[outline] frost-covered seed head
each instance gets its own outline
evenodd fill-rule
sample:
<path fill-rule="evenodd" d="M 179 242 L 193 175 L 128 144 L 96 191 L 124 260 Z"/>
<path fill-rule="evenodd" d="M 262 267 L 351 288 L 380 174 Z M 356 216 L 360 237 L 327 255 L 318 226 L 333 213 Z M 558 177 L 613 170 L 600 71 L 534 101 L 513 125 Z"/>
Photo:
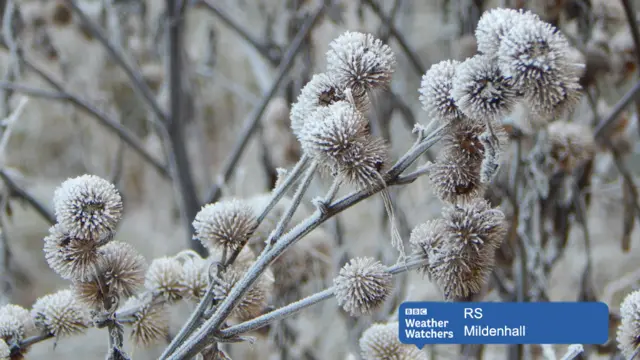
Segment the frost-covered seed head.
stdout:
<path fill-rule="evenodd" d="M 143 256 L 140 255 L 134 247 L 126 243 L 114 241 L 100 248 L 100 267 L 106 285 L 112 293 L 122 296 L 129 297 L 136 293 L 142 286 L 144 282 L 144 275 L 147 269 L 147 263 Z"/>
<path fill-rule="evenodd" d="M 582 87 L 580 86 L 578 77 L 569 73 L 547 78 L 550 82 L 545 86 L 531 86 L 526 89 L 525 96 L 525 100 L 530 106 L 532 115 L 535 117 L 536 123 L 546 123 L 560 118 L 574 109 L 580 102 L 582 94 Z"/>
<path fill-rule="evenodd" d="M 517 24 L 529 20 L 537 20 L 538 16 L 528 11 L 526 12 L 519 10 L 500 8 L 495 8 L 484 12 L 478 22 L 475 34 L 479 52 L 489 56 L 497 56 L 497 54 L 503 38 L 508 31 Z"/>
<path fill-rule="evenodd" d="M 145 280 L 145 286 L 147 290 L 157 293 L 169 301 L 172 302 L 179 300 L 183 297 L 185 290 L 182 265 L 178 260 L 173 257 L 161 257 L 153 260 L 147 272 Z"/>
<path fill-rule="evenodd" d="M 31 313 L 36 323 L 48 332 L 56 337 L 68 336 L 82 333 L 87 329 L 89 321 L 89 316 L 88 309 L 78 301 L 72 290 L 66 289 L 45 296 L 38 299 L 33 306 Z"/>
<path fill-rule="evenodd" d="M 268 303 L 269 296 L 273 291 L 273 277 L 272 273 L 268 273 L 262 275 L 243 297 L 241 301 L 233 311 L 231 316 L 241 321 L 245 321 L 253 318 L 259 316 Z M 224 300 L 231 290 L 235 285 L 244 275 L 245 269 L 232 267 L 224 273 L 220 283 L 214 287 L 214 298 L 218 301 Z"/>
<path fill-rule="evenodd" d="M 355 32 L 345 32 L 329 44 L 329 49 L 327 53 L 327 72 L 336 76 L 337 80 L 347 88 L 368 90 L 387 87 L 395 70 L 396 61 L 395 56 L 390 47 L 370 34 Z"/>
<path fill-rule="evenodd" d="M 392 289 L 392 275 L 386 272 L 384 265 L 372 258 L 354 258 L 341 269 L 339 274 L 333 281 L 335 288 L 336 297 L 339 305 L 352 316 L 358 316 L 370 314 L 382 305 L 389 295 Z"/>
<path fill-rule="evenodd" d="M 431 66 L 429 70 L 422 76 L 421 83 L 419 90 L 420 96 L 419 98 L 422 104 L 423 108 L 431 118 L 437 119 L 444 123 L 448 123 L 462 118 L 463 114 L 458 108 L 451 93 L 456 68 L 461 62 L 454 60 L 445 60 Z"/>
<path fill-rule="evenodd" d="M 618 347 L 623 354 L 625 358 L 631 358 L 632 354 L 637 350 L 640 345 L 640 290 L 636 290 L 625 297 L 620 307 L 621 321 L 617 331 L 616 340 L 618 344 Z"/>
<path fill-rule="evenodd" d="M 501 72 L 496 63 L 487 55 L 476 55 L 458 65 L 453 81 L 452 95 L 460 111 L 470 118 L 484 120 L 497 120 L 504 116 L 512 110 L 516 103 L 517 94 L 508 78 Z"/>
<path fill-rule="evenodd" d="M 445 156 L 454 159 L 459 159 L 459 162 L 475 164 L 483 160 L 485 153 L 485 147 L 480 139 L 481 135 L 486 132 L 486 122 L 467 118 L 452 125 L 448 128 L 442 139 Z M 501 124 L 494 121 L 492 127 L 500 145 L 499 152 L 508 143 L 508 135 Z"/>
<path fill-rule="evenodd" d="M 305 123 L 310 119 L 312 113 L 319 108 L 328 106 L 336 102 L 346 100 L 344 92 L 344 87 L 337 82 L 335 76 L 325 73 L 314 74 L 311 79 L 301 90 L 296 102 L 293 104 L 290 112 L 291 126 L 293 133 L 298 136 Z"/>
<path fill-rule="evenodd" d="M 392 322 L 384 324 L 380 323 L 374 324 L 364 331 L 359 341 L 361 355 L 364 360 L 427 360 L 427 354 L 412 345 L 402 344 L 399 340 L 398 334 L 399 322 Z"/>
<path fill-rule="evenodd" d="M 471 295 L 479 293 L 493 270 L 495 254 L 487 249 L 476 252 L 460 253 L 459 249 L 455 249 L 449 248 L 445 245 L 437 252 L 429 258 L 429 277 L 438 284 L 444 293 L 445 299 L 454 301 L 467 298 Z"/>
<path fill-rule="evenodd" d="M 54 193 L 54 208 L 57 221 L 67 229 L 72 236 L 96 241 L 110 237 L 121 217 L 123 206 L 121 196 L 113 184 L 97 176 L 91 175 L 82 175 L 82 176 L 65 180 Z"/>
<path fill-rule="evenodd" d="M 550 145 L 550 158 L 555 163 L 556 168 L 567 173 L 570 173 L 580 164 L 593 158 L 595 154 L 596 148 L 595 140 L 591 128 L 584 124 L 561 121 L 556 121 L 549 124 L 547 128 Z"/>
<path fill-rule="evenodd" d="M 0 308 L 0 338 L 6 342 L 9 343 L 22 340 L 25 336 L 28 333 L 35 327 L 29 311 L 18 305 L 9 304 Z"/>
<path fill-rule="evenodd" d="M 553 84 L 553 80 L 569 71 L 568 54 L 570 47 L 566 38 L 552 25 L 537 19 L 516 22 L 504 36 L 498 52 L 498 65 L 505 76 L 512 78 L 516 86 L 520 89 L 526 89 L 530 87 L 544 88 Z"/>
<path fill-rule="evenodd" d="M 125 304 L 122 308 L 136 308 L 138 309 L 133 316 L 135 320 L 130 324 L 131 328 L 130 338 L 136 345 L 146 347 L 165 339 L 169 331 L 169 312 L 165 305 L 161 303 L 144 303 L 140 298 L 132 297 Z"/>
<path fill-rule="evenodd" d="M 257 225 L 257 221 L 253 213 L 252 208 L 243 201 L 235 199 L 225 200 L 203 206 L 196 216 L 193 222 L 193 226 L 195 230 L 194 238 L 198 239 L 203 245 L 212 251 L 220 249 L 234 250 L 244 245 L 254 232 Z"/>
<path fill-rule="evenodd" d="M 444 154 L 436 162 L 429 165 L 428 172 L 428 177 L 431 183 L 435 195 L 444 202 L 453 203 L 464 202 L 481 196 L 485 192 L 486 186 L 480 182 L 480 161 L 465 161 L 461 158 L 457 158 Z"/>
<path fill-rule="evenodd" d="M 0 339 L 0 360 L 8 360 L 10 356 L 11 352 L 9 347 L 7 343 L 4 340 Z"/>
<path fill-rule="evenodd" d="M 446 206 L 442 211 L 442 217 L 444 224 L 443 235 L 447 244 L 458 246 L 461 248 L 473 247 L 476 252 L 481 248 L 486 247 L 494 250 L 500 247 L 506 232 L 506 225 L 504 213 L 499 209 L 495 208 L 491 208 L 490 204 L 484 199 L 475 199 L 467 203 L 456 205 Z"/>
<path fill-rule="evenodd" d="M 442 246 L 444 221 L 440 218 L 435 220 L 431 220 L 417 226 L 412 230 L 409 241 L 414 253 L 423 259 L 428 259 L 433 256 L 434 252 Z M 424 273 L 428 273 L 428 264 L 419 269 Z"/>
<path fill-rule="evenodd" d="M 45 257 L 50 268 L 63 278 L 69 280 L 86 280 L 94 274 L 94 267 L 98 261 L 98 248 L 96 243 L 79 238 L 73 237 L 67 232 L 61 224 L 56 224 L 49 229 L 49 235 L 44 238 L 44 249 Z"/>
<path fill-rule="evenodd" d="M 182 265 L 182 285 L 185 290 L 185 296 L 192 299 L 197 300 L 201 298 L 204 294 L 208 285 L 209 280 L 209 262 L 199 257 L 191 257 L 186 259 Z"/>

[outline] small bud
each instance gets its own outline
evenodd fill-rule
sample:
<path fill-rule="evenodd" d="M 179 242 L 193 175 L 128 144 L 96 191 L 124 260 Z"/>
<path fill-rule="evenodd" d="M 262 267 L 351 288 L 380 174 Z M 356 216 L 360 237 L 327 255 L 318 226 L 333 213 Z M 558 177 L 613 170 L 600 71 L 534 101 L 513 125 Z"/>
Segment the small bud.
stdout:
<path fill-rule="evenodd" d="M 145 286 L 147 290 L 157 293 L 161 295 L 170 302 L 174 302 L 182 298 L 185 291 L 182 265 L 175 257 L 161 257 L 153 260 L 147 272 L 145 280 Z"/>
<path fill-rule="evenodd" d="M 89 317 L 88 310 L 76 298 L 73 290 L 62 290 L 53 294 L 47 295 L 38 299 L 33 306 L 31 313 L 37 324 L 56 337 L 68 336 L 83 333 L 87 328 L 89 321 Z"/>
<path fill-rule="evenodd" d="M 49 229 L 49 235 L 44 238 L 44 249 L 45 257 L 50 268 L 63 278 L 69 280 L 87 280 L 94 274 L 94 268 L 98 261 L 98 250 L 97 243 L 79 238 L 73 237 L 65 230 L 61 224 L 56 224 Z"/>
<path fill-rule="evenodd" d="M 458 66 L 453 80 L 452 95 L 459 109 L 468 117 L 483 120 L 498 120 L 513 110 L 516 103 L 516 93 L 507 77 L 501 72 L 496 63 L 487 55 L 477 55 L 464 61 Z"/>
<path fill-rule="evenodd" d="M 369 314 L 381 306 L 390 294 L 392 289 L 392 275 L 386 272 L 384 265 L 372 258 L 354 258 L 341 269 L 339 274 L 334 280 L 335 292 L 338 303 L 346 311 L 353 316 L 357 316 Z"/>
<path fill-rule="evenodd" d="M 445 60 L 431 66 L 431 68 L 422 76 L 421 85 L 419 89 L 420 97 L 419 97 L 424 109 L 430 117 L 438 119 L 444 124 L 461 119 L 464 115 L 458 108 L 451 93 L 455 71 L 460 62 L 453 60 Z"/>
<path fill-rule="evenodd" d="M 99 177 L 92 175 L 84 175 L 79 177 L 66 180 L 61 185 L 54 193 L 54 207 L 57 221 L 73 236 L 95 241 L 108 237 L 114 232 L 115 228 L 121 217 L 123 204 L 121 197 L 114 185 Z"/>
<path fill-rule="evenodd" d="M 345 32 L 329 44 L 329 49 L 327 53 L 327 72 L 336 76 L 337 80 L 347 88 L 368 90 L 387 87 L 395 70 L 396 61 L 395 56 L 390 47 L 370 34 L 355 32 Z"/>
<path fill-rule="evenodd" d="M 640 345 L 640 291 L 636 290 L 625 297 L 620 307 L 621 322 L 617 331 L 616 341 L 618 342 L 618 347 L 624 356 L 626 358 L 630 358 Z"/>
<path fill-rule="evenodd" d="M 359 341 L 359 345 L 361 350 L 361 355 L 364 360 L 387 360 L 391 359 L 406 360 L 427 360 L 427 354 L 413 345 L 402 344 L 399 340 L 398 334 L 399 332 L 399 322 L 392 322 L 384 324 L 379 323 L 374 324 L 364 331 Z"/>
<path fill-rule="evenodd" d="M 0 338 L 6 342 L 9 343 L 20 341 L 35 327 L 29 311 L 18 305 L 8 304 L 0 308 Z"/>
<path fill-rule="evenodd" d="M 252 208 L 243 201 L 234 199 L 221 201 L 203 206 L 196 216 L 193 225 L 195 232 L 194 238 L 198 239 L 204 246 L 211 250 L 220 249 L 234 250 L 246 243 L 253 233 L 257 225 L 257 222 L 254 214 Z"/>

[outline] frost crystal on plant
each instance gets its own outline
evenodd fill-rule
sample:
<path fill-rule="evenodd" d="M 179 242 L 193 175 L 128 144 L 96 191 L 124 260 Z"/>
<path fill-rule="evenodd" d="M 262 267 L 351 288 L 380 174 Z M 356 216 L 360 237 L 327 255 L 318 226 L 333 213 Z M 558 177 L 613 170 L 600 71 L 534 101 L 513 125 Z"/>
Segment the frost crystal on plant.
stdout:
<path fill-rule="evenodd" d="M 335 293 L 338 303 L 346 311 L 353 316 L 357 316 L 369 314 L 382 305 L 389 295 L 392 289 L 392 275 L 386 272 L 384 265 L 372 258 L 354 258 L 341 269 L 339 275 L 334 279 Z"/>
<path fill-rule="evenodd" d="M 291 127 L 294 134 L 298 136 L 306 121 L 310 118 L 311 114 L 319 108 L 328 106 L 339 101 L 346 100 L 344 92 L 344 87 L 336 81 L 335 77 L 325 73 L 314 74 L 308 83 L 302 88 L 301 92 L 296 101 L 292 106 L 290 111 Z"/>
<path fill-rule="evenodd" d="M 1 339 L 0 340 L 0 359 L 3 360 L 9 359 L 11 352 L 9 347 L 5 341 Z"/>
<path fill-rule="evenodd" d="M 234 250 L 246 243 L 255 230 L 257 223 L 252 208 L 242 201 L 234 199 L 230 200 L 225 200 L 203 206 L 196 216 L 193 225 L 195 232 L 194 238 L 198 239 L 204 246 L 213 251 L 219 248 L 221 249 Z"/>
<path fill-rule="evenodd" d="M 147 290 L 157 293 L 169 301 L 172 302 L 179 300 L 183 297 L 185 291 L 182 264 L 176 259 L 172 257 L 163 257 L 161 258 L 154 259 L 150 265 L 145 278 L 145 286 Z"/>
<path fill-rule="evenodd" d="M 445 202 L 452 203 L 467 201 L 480 196 L 484 193 L 486 186 L 480 182 L 480 163 L 469 161 L 465 161 L 461 158 L 455 158 L 444 153 L 435 163 L 429 164 L 428 171 L 428 177 L 432 185 L 434 193 L 438 198 Z"/>
<path fill-rule="evenodd" d="M 504 116 L 512 110 L 516 102 L 516 93 L 507 77 L 501 72 L 496 63 L 487 55 L 477 55 L 464 61 L 458 66 L 453 80 L 452 95 L 459 109 L 468 117 L 483 120 L 497 120 Z"/>
<path fill-rule="evenodd" d="M 260 315 L 263 310 L 266 306 L 270 295 L 273 291 L 273 278 L 271 273 L 262 274 L 262 275 L 243 297 L 239 304 L 233 311 L 231 316 L 241 321 L 246 321 Z M 234 286 L 244 275 L 245 269 L 240 269 L 236 267 L 232 267 L 225 272 L 222 277 L 221 282 L 214 287 L 214 298 L 218 301 L 224 300 Z"/>
<path fill-rule="evenodd" d="M 636 290 L 625 297 L 620 307 L 621 321 L 617 331 L 616 341 L 618 342 L 618 347 L 626 358 L 630 358 L 640 345 L 640 291 Z"/>
<path fill-rule="evenodd" d="M 44 238 L 44 249 L 45 257 L 50 268 L 63 278 L 70 280 L 86 280 L 93 275 L 95 266 L 98 260 L 98 248 L 96 243 L 73 237 L 65 230 L 61 224 L 56 224 L 49 229 L 49 235 Z"/>
<path fill-rule="evenodd" d="M 33 306 L 31 313 L 37 324 L 56 337 L 75 335 L 85 331 L 89 322 L 89 315 L 87 309 L 77 300 L 73 291 L 67 289 L 56 292 L 57 293 L 47 295 L 38 299 Z"/>
<path fill-rule="evenodd" d="M 57 220 L 73 236 L 95 241 L 110 237 L 122 215 L 122 199 L 114 185 L 95 175 L 84 175 L 79 177 L 69 179 L 63 182 L 54 194 L 54 207 Z"/>
<path fill-rule="evenodd" d="M 396 62 L 395 56 L 390 47 L 370 34 L 355 32 L 345 32 L 329 44 L 329 49 L 327 53 L 327 72 L 334 74 L 339 82 L 347 88 L 368 90 L 376 88 L 382 88 L 388 86 L 395 68 Z"/>
<path fill-rule="evenodd" d="M 8 304 L 0 308 L 0 338 L 8 343 L 22 340 L 28 332 L 33 329 L 34 325 L 29 311 L 18 305 Z"/>
<path fill-rule="evenodd" d="M 130 337 L 136 345 L 145 346 L 149 346 L 166 338 L 169 331 L 169 315 L 168 310 L 164 304 L 145 303 L 139 298 L 131 297 L 123 307 L 124 309 L 133 308 L 139 309 L 133 315 L 134 320 L 131 324 L 131 332 Z"/>
<path fill-rule="evenodd" d="M 526 21 L 537 20 L 538 16 L 528 11 L 526 12 L 519 10 L 498 8 L 489 10 L 484 12 L 478 22 L 475 33 L 478 49 L 480 53 L 490 56 L 496 56 L 503 38 L 508 31 L 517 24 Z"/>
<path fill-rule="evenodd" d="M 374 324 L 364 331 L 359 341 L 361 355 L 364 360 L 427 360 L 427 354 L 412 345 L 403 344 L 399 341 L 398 334 L 399 322 L 392 322 L 384 324 L 380 323 Z"/>
<path fill-rule="evenodd" d="M 419 98 L 425 111 L 432 117 L 440 120 L 441 122 L 446 123 L 461 119 L 464 116 L 457 106 L 451 93 L 456 68 L 461 62 L 454 60 L 445 60 L 431 66 L 429 70 L 422 76 L 421 83 L 419 90 L 420 96 Z"/>

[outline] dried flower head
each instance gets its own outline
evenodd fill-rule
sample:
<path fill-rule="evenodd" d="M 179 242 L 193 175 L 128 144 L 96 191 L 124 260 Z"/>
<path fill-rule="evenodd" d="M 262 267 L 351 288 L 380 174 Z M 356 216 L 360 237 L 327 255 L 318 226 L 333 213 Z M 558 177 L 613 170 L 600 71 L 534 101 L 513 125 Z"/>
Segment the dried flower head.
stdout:
<path fill-rule="evenodd" d="M 184 289 L 185 297 L 197 300 L 203 296 L 209 283 L 209 262 L 195 254 L 196 255 L 185 259 L 182 265 L 182 286 Z"/>
<path fill-rule="evenodd" d="M 419 90 L 420 96 L 419 98 L 424 109 L 430 117 L 437 119 L 444 123 L 452 122 L 460 119 L 464 116 L 457 106 L 452 95 L 453 80 L 457 67 L 461 62 L 454 60 L 445 60 L 431 66 L 429 70 L 422 76 L 421 83 Z"/>
<path fill-rule="evenodd" d="M 340 83 L 351 89 L 363 89 L 367 90 L 386 87 L 390 83 L 392 75 L 395 70 L 396 61 L 395 56 L 390 47 L 370 34 L 355 32 L 346 32 L 329 43 L 329 49 L 327 53 L 327 72 L 334 74 Z"/>
<path fill-rule="evenodd" d="M 306 121 L 310 118 L 311 114 L 319 108 L 328 106 L 336 102 L 346 100 L 344 92 L 344 87 L 339 84 L 334 76 L 326 73 L 314 74 L 311 79 L 302 89 L 297 101 L 293 104 L 290 112 L 291 126 L 293 133 L 297 136 L 303 127 Z"/>
<path fill-rule="evenodd" d="M 273 273 L 266 273 L 261 275 L 257 282 L 251 287 L 230 315 L 240 321 L 246 321 L 260 315 L 264 308 L 267 306 L 269 297 L 273 290 Z M 244 275 L 246 269 L 235 267 L 230 267 L 223 275 L 219 283 L 214 288 L 214 298 L 220 302 L 224 299 L 235 285 Z"/>
<path fill-rule="evenodd" d="M 181 299 L 185 292 L 182 264 L 175 257 L 161 257 L 153 260 L 148 269 L 145 279 L 145 286 L 147 290 L 157 293 L 169 301 L 176 301 Z"/>
<path fill-rule="evenodd" d="M 371 313 L 381 306 L 390 294 L 393 286 L 392 279 L 392 275 L 386 272 L 384 266 L 378 261 L 372 258 L 354 258 L 341 269 L 339 274 L 333 281 L 335 288 L 335 292 L 338 303 L 346 311 L 353 316 L 358 316 Z"/>
<path fill-rule="evenodd" d="M 64 181 L 54 193 L 54 207 L 57 220 L 73 236 L 97 241 L 111 235 L 121 217 L 123 206 L 121 196 L 113 184 L 97 176 L 91 175 L 84 175 Z"/>
<path fill-rule="evenodd" d="M 486 186 L 480 180 L 480 168 L 481 162 L 475 161 L 466 161 L 462 158 L 456 158 L 444 153 L 440 157 L 436 162 L 429 164 L 428 170 L 429 172 L 428 177 L 432 185 L 435 195 L 444 202 L 455 203 L 467 201 L 479 197 L 484 193 Z"/>
<path fill-rule="evenodd" d="M 467 119 L 452 124 L 442 138 L 444 155 L 453 159 L 459 159 L 459 162 L 476 164 L 484 159 L 486 153 L 484 144 L 481 140 L 481 135 L 487 131 L 486 122 L 467 118 Z M 498 140 L 499 150 L 507 144 L 508 140 L 508 135 L 500 123 L 493 121 L 491 126 Z"/>
<path fill-rule="evenodd" d="M 483 120 L 497 120 L 513 110 L 517 95 L 508 77 L 505 76 L 495 62 L 487 55 L 476 55 L 458 65 L 453 81 L 453 85 L 451 93 L 460 111 L 468 117 Z"/>
<path fill-rule="evenodd" d="M 196 216 L 193 225 L 195 232 L 194 238 L 198 239 L 204 246 L 211 250 L 220 249 L 234 250 L 246 243 L 254 231 L 257 225 L 257 221 L 253 213 L 252 208 L 242 201 L 234 199 L 221 201 L 203 206 Z"/>
<path fill-rule="evenodd" d="M 442 211 L 442 216 L 445 225 L 443 235 L 447 244 L 456 244 L 462 247 L 473 247 L 477 251 L 482 247 L 490 248 L 494 250 L 500 247 L 503 239 L 506 234 L 506 225 L 504 213 L 499 209 L 495 208 L 491 208 L 490 204 L 484 199 L 475 199 L 467 203 L 445 207 Z"/>
<path fill-rule="evenodd" d="M 559 170 L 570 173 L 580 164 L 593 158 L 595 154 L 596 148 L 595 140 L 591 128 L 584 124 L 561 121 L 556 121 L 549 124 L 547 128 L 550 153 L 549 156 L 555 166 L 555 170 Z"/>
<path fill-rule="evenodd" d="M 423 259 L 429 259 L 429 257 L 433 256 L 435 250 L 440 248 L 442 246 L 444 222 L 441 218 L 435 220 L 431 220 L 417 226 L 412 230 L 409 241 L 414 253 Z M 419 269 L 424 273 L 428 273 L 428 265 L 425 265 Z"/>
<path fill-rule="evenodd" d="M 512 78 L 517 87 L 524 90 L 530 87 L 544 88 L 553 85 L 554 79 L 568 71 L 568 51 L 570 47 L 566 38 L 552 25 L 537 19 L 531 19 L 514 23 L 502 40 L 498 54 L 498 65 L 505 75 Z"/>
<path fill-rule="evenodd" d="M 321 164 L 329 168 L 335 175 L 343 177 L 347 181 L 364 188 L 380 181 L 380 171 L 386 162 L 387 148 L 383 140 L 371 136 L 368 132 L 368 123 L 361 113 L 348 102 L 338 102 L 314 113 L 313 121 L 309 121 L 301 132 L 300 139 L 303 150 Z"/>
<path fill-rule="evenodd" d="M 399 340 L 398 334 L 399 330 L 399 322 L 392 322 L 384 324 L 379 323 L 374 324 L 364 331 L 359 341 L 359 345 L 361 350 L 361 355 L 364 360 L 427 360 L 427 354 L 412 345 L 402 344 Z"/>
<path fill-rule="evenodd" d="M 56 224 L 49 229 L 49 235 L 44 238 L 44 249 L 45 257 L 49 266 L 64 279 L 73 280 L 86 280 L 93 275 L 95 266 L 98 261 L 98 247 L 96 243 L 79 238 L 72 237 L 64 228 L 61 224 Z"/>
<path fill-rule="evenodd" d="M 475 34 L 479 52 L 489 56 L 497 56 L 498 50 L 505 35 L 513 27 L 519 23 L 530 20 L 537 20 L 538 16 L 528 11 L 526 12 L 519 10 L 500 8 L 495 8 L 484 12 L 478 22 Z"/>
<path fill-rule="evenodd" d="M 131 332 L 130 337 L 136 345 L 146 347 L 165 339 L 169 331 L 169 312 L 165 305 L 161 303 L 145 303 L 142 299 L 132 296 L 122 308 L 129 309 L 137 309 L 133 315 L 134 321 L 130 324 L 131 328 Z"/>
<path fill-rule="evenodd" d="M 89 314 L 87 308 L 77 300 L 72 290 L 66 289 L 45 296 L 38 299 L 33 306 L 31 313 L 37 325 L 45 329 L 49 333 L 57 337 L 79 334 L 86 330 L 89 322 Z"/>
<path fill-rule="evenodd" d="M 631 358 L 632 354 L 637 350 L 640 345 L 640 291 L 636 290 L 625 297 L 620 307 L 621 322 L 617 331 L 616 339 L 618 343 L 618 347 L 626 358 Z"/>
<path fill-rule="evenodd" d="M 0 359 L 3 360 L 8 360 L 11 354 L 10 348 L 4 340 L 0 339 Z"/>
<path fill-rule="evenodd" d="M 116 293 L 120 296 L 124 296 L 129 297 L 136 293 L 144 283 L 144 275 L 147 269 L 147 265 L 146 261 L 137 251 L 134 247 L 126 243 L 113 241 L 100 248 L 100 266 L 105 282 L 111 291 Z"/>
<path fill-rule="evenodd" d="M 534 116 L 536 123 L 545 123 L 559 118 L 571 111 L 579 104 L 582 95 L 578 77 L 570 72 L 566 74 L 562 74 L 555 77 L 548 77 L 548 80 L 552 82 L 545 87 L 537 86 L 528 87 L 525 93 L 525 100 L 530 104 L 532 116 Z"/>
<path fill-rule="evenodd" d="M 29 311 L 20 306 L 11 304 L 7 304 L 0 308 L 0 338 L 6 342 L 9 343 L 22 340 L 28 332 L 29 333 L 34 327 L 34 325 Z"/>

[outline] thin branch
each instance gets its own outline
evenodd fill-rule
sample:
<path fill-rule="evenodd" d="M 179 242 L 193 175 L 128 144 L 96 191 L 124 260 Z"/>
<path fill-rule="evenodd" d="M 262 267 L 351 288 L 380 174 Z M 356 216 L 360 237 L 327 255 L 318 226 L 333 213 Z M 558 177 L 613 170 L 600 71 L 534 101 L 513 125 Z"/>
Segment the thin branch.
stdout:
<path fill-rule="evenodd" d="M 320 19 L 321 15 L 324 11 L 324 5 L 322 5 L 304 23 L 293 40 L 280 64 L 276 78 L 267 92 L 263 97 L 260 103 L 245 122 L 238 140 L 234 145 L 230 154 L 223 165 L 222 170 L 215 185 L 211 188 L 204 203 L 211 203 L 216 201 L 220 198 L 222 188 L 232 174 L 251 137 L 255 130 L 258 123 L 271 99 L 275 94 L 291 67 L 296 56 L 302 48 L 303 41 L 308 35 L 316 22 Z"/>
<path fill-rule="evenodd" d="M 169 123 L 169 118 L 161 108 L 152 92 L 143 79 L 141 71 L 130 64 L 125 58 L 122 49 L 117 49 L 116 45 L 112 43 L 104 33 L 102 29 L 84 13 L 75 0 L 66 0 L 75 14 L 76 14 L 95 38 L 102 44 L 109 55 L 122 69 L 131 81 L 133 89 L 143 97 L 150 107 L 157 118 L 165 124 Z M 159 125 L 158 122 L 154 121 L 154 124 Z"/>
<path fill-rule="evenodd" d="M 616 104 L 606 118 L 598 122 L 594 134 L 596 140 L 600 140 L 606 133 L 606 131 L 618 118 L 631 101 L 637 98 L 640 91 L 640 81 L 638 81 Z M 594 114 L 596 122 L 599 118 L 598 114 Z"/>
<path fill-rule="evenodd" d="M 11 195 L 19 198 L 25 201 L 36 210 L 37 213 L 51 225 L 57 223 L 53 214 L 47 207 L 37 200 L 28 192 L 20 187 L 7 173 L 4 169 L 0 169 L 0 177 L 8 188 L 9 188 Z"/>
<path fill-rule="evenodd" d="M 281 59 L 281 49 L 274 44 L 267 44 L 257 40 L 244 29 L 241 25 L 226 14 L 211 0 L 201 0 L 198 2 L 210 11 L 232 29 L 241 37 L 250 44 L 265 58 L 274 66 L 278 65 Z"/>
<path fill-rule="evenodd" d="M 392 19 L 384 13 L 380 6 L 373 0 L 363 0 L 376 14 L 388 28 L 391 34 L 397 41 L 409 60 L 416 73 L 420 75 L 424 74 L 426 70 L 419 57 L 410 46 L 402 33 L 397 28 L 394 24 Z"/>
<path fill-rule="evenodd" d="M 241 334 L 256 330 L 273 322 L 284 319 L 293 315 L 302 310 L 325 300 L 332 298 L 335 294 L 335 286 L 324 290 L 304 298 L 273 311 L 250 320 L 222 330 L 216 335 L 225 338 L 235 337 Z M 395 275 L 403 273 L 417 268 L 425 264 L 428 259 L 422 259 L 406 264 L 401 264 L 386 268 L 386 272 Z"/>

